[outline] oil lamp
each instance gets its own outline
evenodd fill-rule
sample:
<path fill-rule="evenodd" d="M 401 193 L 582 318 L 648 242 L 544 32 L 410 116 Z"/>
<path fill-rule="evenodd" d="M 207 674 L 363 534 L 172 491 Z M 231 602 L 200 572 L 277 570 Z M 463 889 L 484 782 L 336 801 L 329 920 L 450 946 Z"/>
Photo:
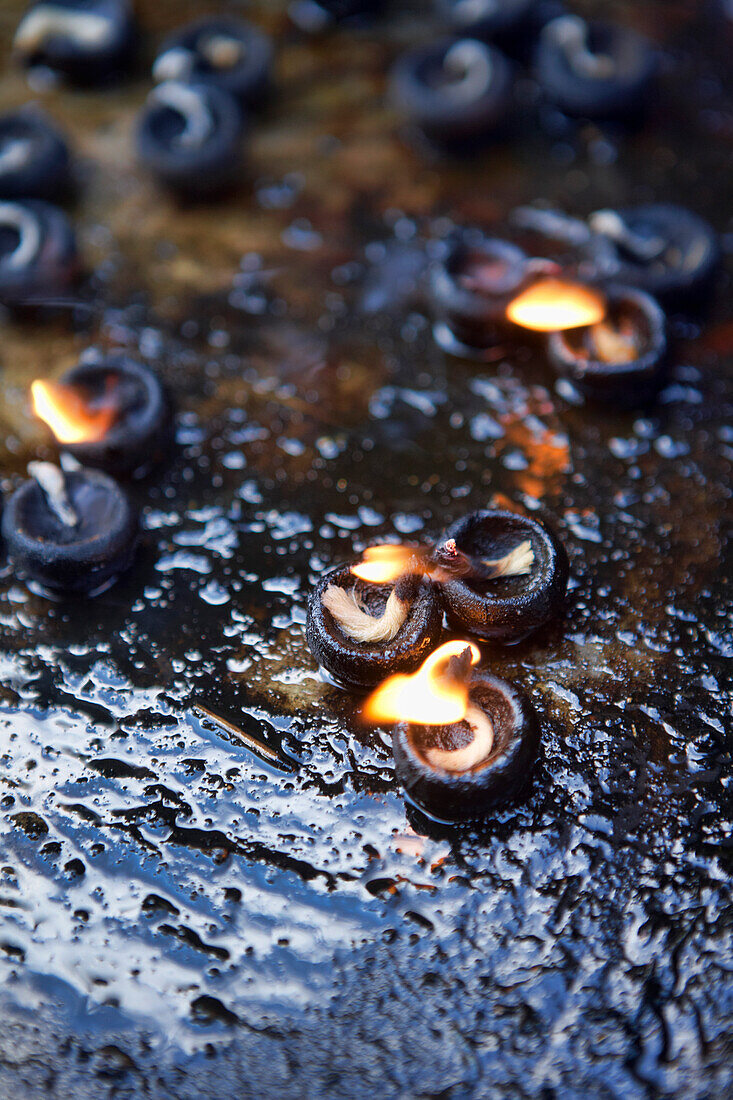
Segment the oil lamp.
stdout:
<path fill-rule="evenodd" d="M 267 92 L 270 81 L 273 49 L 270 39 L 257 28 L 241 19 L 224 17 L 200 19 L 172 34 L 164 41 L 161 51 L 153 65 L 153 77 L 156 82 L 175 80 L 190 83 L 213 83 L 235 97 L 241 104 L 250 106 L 261 101 Z"/>
<path fill-rule="evenodd" d="M 536 714 L 522 691 L 490 674 L 473 668 L 480 660 L 480 651 L 470 642 L 458 640 L 445 643 L 432 653 L 413 675 L 392 675 L 367 698 L 361 714 L 372 723 L 396 723 L 392 741 L 396 773 L 410 800 L 433 816 L 450 821 L 472 820 L 487 815 L 493 808 L 515 797 L 526 786 L 539 750 L 540 732 Z"/>
<path fill-rule="evenodd" d="M 567 115 L 591 118 L 607 118 L 627 115 L 641 110 L 656 72 L 656 54 L 648 40 L 626 27 L 600 22 L 587 22 L 578 16 L 567 14 L 553 19 L 543 27 L 535 58 L 535 74 L 547 99 Z"/>
<path fill-rule="evenodd" d="M 391 74 L 391 94 L 396 107 L 405 114 L 433 141 L 453 146 L 488 138 L 503 128 L 507 121 L 512 101 L 512 80 L 510 63 L 496 48 L 475 38 L 445 40 L 409 52 L 398 60 Z"/>
<path fill-rule="evenodd" d="M 134 48 L 136 37 L 131 7 L 127 0 L 39 0 L 28 8 L 16 31 L 13 44 L 15 53 L 25 66 L 42 66 L 60 73 L 78 84 L 105 82 L 125 69 L 129 64 Z"/>
<path fill-rule="evenodd" d="M 471 513 L 452 525 L 433 552 L 434 563 L 440 569 L 432 574 L 439 582 L 449 625 L 458 632 L 466 632 L 480 639 L 506 643 L 519 641 L 561 612 L 564 606 L 569 570 L 567 555 L 556 535 L 535 519 L 504 510 L 484 510 Z"/>
<path fill-rule="evenodd" d="M 590 255 L 595 257 L 599 273 L 623 285 L 638 287 L 665 301 L 681 301 L 688 304 L 692 295 L 697 297 L 708 288 L 720 260 L 720 249 L 716 233 L 706 221 L 693 212 L 675 204 L 647 204 L 632 208 L 595 211 L 587 221 L 592 234 L 589 244 Z"/>
<path fill-rule="evenodd" d="M 360 572 L 360 566 L 336 568 L 324 576 L 315 588 L 309 603 L 306 631 L 307 641 L 316 660 L 339 684 L 362 689 L 373 687 L 391 673 L 414 670 L 436 643 L 442 630 L 442 608 L 437 590 L 416 563 L 411 562 L 403 547 L 383 548 L 387 552 L 381 561 L 371 561 L 369 568 Z M 390 548 L 395 551 L 394 561 L 389 554 Z"/>
<path fill-rule="evenodd" d="M 538 8 L 538 0 L 434 0 L 434 6 L 437 14 L 448 23 L 455 33 L 491 40 L 507 41 L 513 38 L 528 27 Z"/>
<path fill-rule="evenodd" d="M 166 185 L 183 196 L 196 198 L 220 193 L 233 185 L 240 171 L 242 159 L 242 137 L 243 117 L 239 105 L 230 93 L 213 83 L 188 83 L 170 79 L 158 85 L 149 95 L 138 121 L 136 141 L 138 154 L 142 163 Z"/>
<path fill-rule="evenodd" d="M 77 256 L 75 234 L 64 212 L 52 205 L 41 200 L 0 202 L 0 302 L 10 306 L 23 306 L 41 302 L 46 295 L 57 293 L 71 286 L 77 271 Z"/>
<path fill-rule="evenodd" d="M 656 392 L 664 378 L 667 349 L 666 318 L 658 302 L 642 290 L 620 287 L 610 287 L 607 292 L 608 310 L 606 317 L 600 322 L 570 331 L 553 333 L 548 337 L 548 356 L 553 367 L 561 376 L 570 379 L 581 392 L 593 398 L 609 400 L 622 405 L 636 405 L 650 399 Z"/>
<path fill-rule="evenodd" d="M 523 250 L 511 243 L 468 232 L 456 236 L 448 246 L 446 255 L 430 269 L 430 292 L 435 318 L 434 335 L 437 343 L 445 350 L 453 354 L 471 358 L 490 357 L 499 340 L 507 334 L 506 311 L 508 304 L 520 291 L 542 272 L 556 272 L 556 266 L 551 261 L 529 258 Z"/>
<path fill-rule="evenodd" d="M 19 571 L 52 592 L 87 593 L 97 592 L 121 574 L 132 562 L 138 535 L 138 513 L 121 488 L 109 477 L 101 472 L 79 468 L 67 473 L 52 464 L 40 462 L 29 464 L 30 480 L 23 483 L 7 501 L 2 518 L 2 530 L 11 560 Z"/>
<path fill-rule="evenodd" d="M 146 366 L 124 355 L 114 354 L 99 360 L 82 362 L 64 374 L 58 381 L 36 380 L 31 387 L 34 412 L 48 424 L 62 450 L 71 454 L 85 466 L 99 468 L 115 473 L 145 473 L 165 456 L 173 439 L 173 414 L 168 394 L 157 375 Z"/>
<path fill-rule="evenodd" d="M 67 188 L 69 176 L 69 153 L 65 140 L 45 113 L 35 107 L 25 107 L 0 117 L 0 199 L 34 198 L 52 199 L 64 193 Z"/>

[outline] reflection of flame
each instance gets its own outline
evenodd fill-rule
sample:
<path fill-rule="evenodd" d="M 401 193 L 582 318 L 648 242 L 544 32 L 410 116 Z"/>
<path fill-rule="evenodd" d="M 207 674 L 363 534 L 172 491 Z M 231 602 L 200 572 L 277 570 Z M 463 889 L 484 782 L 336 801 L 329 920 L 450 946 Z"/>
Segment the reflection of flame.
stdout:
<path fill-rule="evenodd" d="M 110 402 L 91 409 L 77 389 L 61 383 L 37 380 L 31 384 L 32 401 L 35 414 L 47 423 L 59 443 L 68 444 L 101 441 L 115 422 L 116 410 Z"/>
<path fill-rule="evenodd" d="M 364 704 L 362 712 L 366 720 L 374 722 L 390 722 L 405 721 L 429 725 L 442 725 L 457 722 L 465 717 L 468 706 L 468 679 L 446 676 L 446 665 L 450 658 L 463 654 L 466 649 L 470 649 L 470 663 L 475 666 L 480 660 L 480 651 L 474 644 L 460 640 L 445 643 L 429 656 L 413 675 L 392 675 L 370 695 Z"/>
<path fill-rule="evenodd" d="M 605 318 L 607 308 L 605 297 L 600 291 L 582 284 L 556 278 L 545 278 L 534 283 L 519 294 L 507 307 L 506 316 L 512 322 L 522 327 L 536 331 L 552 332 L 596 324 Z"/>
<path fill-rule="evenodd" d="M 396 580 L 407 571 L 408 564 L 416 552 L 414 548 L 400 545 L 386 544 L 367 548 L 364 552 L 362 561 L 356 565 L 351 567 L 351 573 L 363 580 L 373 583 L 386 583 Z"/>

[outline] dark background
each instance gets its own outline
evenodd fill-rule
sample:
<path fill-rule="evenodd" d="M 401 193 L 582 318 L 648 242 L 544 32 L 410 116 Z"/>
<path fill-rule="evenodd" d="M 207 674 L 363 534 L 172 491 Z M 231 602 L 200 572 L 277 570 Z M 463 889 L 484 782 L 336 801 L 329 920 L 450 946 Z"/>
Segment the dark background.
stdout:
<path fill-rule="evenodd" d="M 724 554 L 729 526 L 733 325 L 728 272 L 722 272 L 706 317 L 673 319 L 676 347 L 671 379 L 653 409 L 620 413 L 570 402 L 547 368 L 540 340 L 507 346 L 491 365 L 448 360 L 433 344 L 419 285 L 427 242 L 461 223 L 497 229 L 517 202 L 545 199 L 573 213 L 655 199 L 682 201 L 712 220 L 729 252 L 733 115 L 729 64 L 733 30 L 702 3 L 579 3 L 576 7 L 631 22 L 663 46 L 662 84 L 645 127 L 630 135 L 538 114 L 533 83 L 521 81 L 522 120 L 514 141 L 458 163 L 423 148 L 384 103 L 384 70 L 401 49 L 438 31 L 419 4 L 398 5 L 383 23 L 310 41 L 289 27 L 280 3 L 237 5 L 277 37 L 277 92 L 253 126 L 249 164 L 237 195 L 211 207 L 181 208 L 135 168 L 132 121 L 150 86 L 146 72 L 113 90 L 34 92 L 8 61 L 0 89 L 4 110 L 35 97 L 64 127 L 78 156 L 79 194 L 71 207 L 89 276 L 50 318 L 2 324 L 2 473 L 7 491 L 32 457 L 53 455 L 46 432 L 30 416 L 26 390 L 32 378 L 64 370 L 88 344 L 126 349 L 161 369 L 181 408 L 178 449 L 171 465 L 132 490 L 144 508 L 146 534 L 135 570 L 97 601 L 50 602 L 33 594 L 6 568 L 0 580 L 2 770 L 0 888 L 4 1026 L 0 1032 L 0 1097 L 114 1097 L 610 1097 L 732 1095 L 731 805 L 724 662 L 733 653 Z M 379 536 L 431 537 L 468 509 L 506 501 L 558 521 L 572 560 L 568 617 L 512 649 L 485 649 L 489 668 L 526 686 L 543 718 L 543 757 L 527 799 L 476 830 L 442 830 L 404 808 L 386 738 L 357 724 L 354 699 L 320 680 L 304 641 L 305 604 L 313 576 Z M 163 32 L 216 5 L 140 0 L 147 61 Z M 196 701 L 227 717 L 279 754 L 276 767 L 195 713 Z M 23 5 L 6 0 L 0 12 L 1 40 L 8 45 Z"/>

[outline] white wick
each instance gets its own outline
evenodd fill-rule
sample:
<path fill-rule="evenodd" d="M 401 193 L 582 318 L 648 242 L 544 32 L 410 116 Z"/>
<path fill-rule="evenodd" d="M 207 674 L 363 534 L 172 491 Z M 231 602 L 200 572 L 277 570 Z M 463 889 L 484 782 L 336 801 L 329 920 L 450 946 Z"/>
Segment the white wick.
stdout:
<path fill-rule="evenodd" d="M 634 255 L 643 260 L 652 260 L 658 257 L 665 249 L 665 240 L 659 237 L 646 237 L 632 231 L 617 211 L 610 209 L 605 209 L 592 213 L 588 219 L 588 224 L 593 231 L 614 241 L 626 247 Z"/>
<path fill-rule="evenodd" d="M 185 122 L 184 130 L 175 138 L 178 143 L 187 147 L 200 147 L 213 131 L 213 122 L 211 114 L 204 102 L 200 92 L 176 81 L 166 81 L 158 86 L 151 94 L 151 99 L 163 106 L 167 106 L 181 116 Z"/>
<path fill-rule="evenodd" d="M 210 35 L 199 42 L 199 50 L 209 63 L 215 68 L 220 70 L 232 68 L 242 60 L 244 52 L 244 45 L 240 40 L 227 34 L 220 33 Z"/>
<path fill-rule="evenodd" d="M 473 39 L 464 39 L 451 46 L 444 56 L 443 67 L 446 72 L 459 78 L 446 85 L 445 90 L 451 97 L 469 100 L 477 98 L 484 94 L 491 85 L 493 74 L 493 67 L 491 57 L 487 48 L 483 43 Z"/>
<path fill-rule="evenodd" d="M 28 466 L 28 472 L 42 489 L 52 510 L 65 526 L 76 527 L 79 523 L 79 518 L 71 503 L 67 491 L 65 473 L 51 462 L 32 461 Z"/>
<path fill-rule="evenodd" d="M 490 718 L 478 707 L 469 703 L 463 721 L 469 725 L 474 734 L 473 739 L 466 745 L 454 750 L 443 750 L 435 748 L 426 749 L 423 754 L 430 765 L 452 773 L 464 773 L 486 759 L 491 751 L 494 741 L 494 729 Z"/>
<path fill-rule="evenodd" d="M 14 48 L 21 53 L 32 54 L 53 37 L 60 37 L 73 40 L 77 45 L 89 50 L 105 46 L 112 40 L 115 30 L 113 21 L 94 12 L 69 10 L 53 4 L 43 4 L 32 9 L 19 24 L 14 39 Z"/>
<path fill-rule="evenodd" d="M 181 46 L 176 46 L 167 50 L 156 59 L 152 69 L 152 76 L 156 83 L 172 80 L 180 80 L 189 78 L 193 71 L 195 56 L 191 50 Z"/>
<path fill-rule="evenodd" d="M 41 247 L 41 231 L 36 217 L 29 211 L 18 203 L 0 203 L 0 226 L 6 226 L 16 231 L 19 237 L 19 241 L 16 247 L 12 252 L 5 255 L 0 262 L 3 268 L 13 270 L 21 270 L 29 265 L 37 255 Z"/>
<path fill-rule="evenodd" d="M 563 49 L 576 72 L 585 77 L 593 79 L 608 79 L 614 75 L 616 68 L 613 58 L 607 55 L 594 53 L 588 46 L 588 27 L 583 19 L 574 15 L 559 16 L 547 24 L 543 33 L 553 40 Z"/>
<path fill-rule="evenodd" d="M 28 138 L 17 137 L 9 139 L 0 152 L 0 172 L 11 172 L 26 165 L 30 159 L 34 142 Z"/>

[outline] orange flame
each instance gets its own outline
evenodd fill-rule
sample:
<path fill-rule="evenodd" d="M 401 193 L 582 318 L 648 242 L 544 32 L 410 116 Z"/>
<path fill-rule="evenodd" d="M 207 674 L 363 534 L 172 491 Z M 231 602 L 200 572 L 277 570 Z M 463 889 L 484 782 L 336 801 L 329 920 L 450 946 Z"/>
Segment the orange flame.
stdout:
<path fill-rule="evenodd" d="M 604 319 L 607 311 L 606 297 L 599 291 L 586 285 L 552 277 L 539 280 L 528 287 L 509 303 L 506 312 L 507 319 L 521 327 L 540 332 L 553 332 L 595 324 Z"/>
<path fill-rule="evenodd" d="M 35 380 L 31 386 L 33 408 L 36 415 L 48 425 L 59 443 L 69 444 L 101 441 L 115 422 L 116 410 L 112 404 L 107 404 L 91 409 L 76 389 L 62 383 L 40 380 Z"/>
<path fill-rule="evenodd" d="M 362 561 L 356 565 L 351 567 L 351 573 L 364 581 L 375 583 L 384 583 L 395 581 L 406 572 L 409 563 L 417 551 L 413 548 L 401 545 L 385 544 L 367 548 L 364 552 Z"/>
<path fill-rule="evenodd" d="M 432 653 L 415 673 L 410 675 L 398 674 L 387 678 L 367 699 L 361 711 L 365 720 L 377 723 L 405 721 L 429 725 L 443 725 L 460 721 L 466 714 L 468 707 L 469 685 L 443 676 L 449 658 L 462 654 L 468 648 L 471 652 L 471 664 L 476 665 L 482 657 L 477 646 L 467 641 L 458 640 L 445 643 Z"/>

